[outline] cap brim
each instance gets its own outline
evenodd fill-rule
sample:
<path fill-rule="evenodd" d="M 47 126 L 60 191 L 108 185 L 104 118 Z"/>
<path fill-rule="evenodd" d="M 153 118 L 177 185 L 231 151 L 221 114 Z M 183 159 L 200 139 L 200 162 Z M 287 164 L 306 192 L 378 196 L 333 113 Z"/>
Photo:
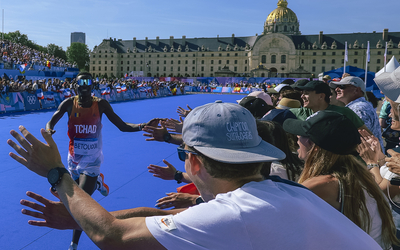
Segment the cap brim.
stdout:
<path fill-rule="evenodd" d="M 194 146 L 195 149 L 206 156 L 216 161 L 221 162 L 235 164 L 266 162 L 278 161 L 286 158 L 286 156 L 284 152 L 272 145 L 262 140 L 258 146 L 249 148 L 233 149 L 217 148 L 198 146 Z"/>
<path fill-rule="evenodd" d="M 292 134 L 302 136 L 307 136 L 307 134 L 305 130 L 303 129 L 303 125 L 304 121 L 298 119 L 294 119 L 290 118 L 284 121 L 283 126 L 284 130 Z"/>
<path fill-rule="evenodd" d="M 273 88 L 269 88 L 268 87 L 267 92 L 273 94 L 277 94 L 278 92 Z"/>

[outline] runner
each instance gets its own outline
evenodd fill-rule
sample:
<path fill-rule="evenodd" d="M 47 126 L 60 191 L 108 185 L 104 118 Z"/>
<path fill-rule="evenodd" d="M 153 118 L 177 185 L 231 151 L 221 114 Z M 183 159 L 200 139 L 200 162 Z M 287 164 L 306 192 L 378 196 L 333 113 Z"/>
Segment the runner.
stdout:
<path fill-rule="evenodd" d="M 102 195 L 107 196 L 109 192 L 109 188 L 104 182 L 104 176 L 100 172 L 100 166 L 103 161 L 101 128 L 102 129 L 101 117 L 104 112 L 110 121 L 123 132 L 132 132 L 141 131 L 144 125 L 157 126 L 159 119 L 152 119 L 149 123 L 133 124 L 124 122 L 113 110 L 109 102 L 103 99 L 91 96 L 92 84 L 92 76 L 88 73 L 81 73 L 77 75 L 78 95 L 68 98 L 61 103 L 49 122 L 46 125 L 46 129 L 53 134 L 55 133 L 54 127 L 66 112 L 68 113 L 68 135 L 70 139 L 68 157 L 68 169 L 72 177 L 84 191 L 91 195 L 96 189 L 100 191 Z M 74 230 L 71 244 L 69 250 L 76 250 L 82 231 Z"/>

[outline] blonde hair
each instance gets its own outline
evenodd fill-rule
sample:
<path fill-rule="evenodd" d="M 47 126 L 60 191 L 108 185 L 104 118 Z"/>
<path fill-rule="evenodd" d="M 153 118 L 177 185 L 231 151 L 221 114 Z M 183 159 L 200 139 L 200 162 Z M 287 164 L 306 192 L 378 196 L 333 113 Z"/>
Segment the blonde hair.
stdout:
<path fill-rule="evenodd" d="M 343 183 L 344 193 L 344 203 L 343 214 L 363 230 L 368 233 L 371 227 L 371 218 L 367 208 L 364 190 L 376 201 L 378 209 L 382 222 L 381 236 L 386 248 L 393 244 L 398 245 L 400 242 L 396 237 L 396 229 L 393 220 L 390 207 L 383 193 L 375 181 L 372 175 L 363 164 L 352 155 L 339 155 L 323 149 L 314 144 L 305 162 L 304 169 L 298 182 L 301 183 L 308 179 L 321 175 L 332 175 Z"/>

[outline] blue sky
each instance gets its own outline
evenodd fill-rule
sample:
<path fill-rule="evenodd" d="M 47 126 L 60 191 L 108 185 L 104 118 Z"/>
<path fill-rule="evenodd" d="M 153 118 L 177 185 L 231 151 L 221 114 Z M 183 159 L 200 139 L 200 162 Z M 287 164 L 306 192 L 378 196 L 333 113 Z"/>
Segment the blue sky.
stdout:
<path fill-rule="evenodd" d="M 104 39 L 109 37 L 126 40 L 132 40 L 135 36 L 139 41 L 146 38 L 155 39 L 157 35 L 162 39 L 168 39 L 171 35 L 179 39 L 185 34 L 187 38 L 202 37 L 227 37 L 232 35 L 239 36 L 250 36 L 262 33 L 264 23 L 269 13 L 276 8 L 278 0 L 226 1 L 215 1 L 205 0 L 201 1 L 187 0 L 162 1 L 158 0 L 107 0 L 76 0 L 62 1 L 56 0 L 22 1 L 9 1 L 1 0 L 0 8 L 4 10 L 4 33 L 18 30 L 22 33 L 28 35 L 29 39 L 44 47 L 51 43 L 62 46 L 65 51 L 70 44 L 70 32 L 86 32 L 86 43 L 91 50 Z M 392 31 L 400 32 L 398 17 L 400 9 L 400 0 L 389 0 L 381 1 L 382 5 L 377 5 L 378 1 L 366 0 L 340 0 L 332 1 L 310 0 L 288 0 L 288 7 L 294 11 L 300 21 L 300 31 L 304 34 L 319 34 L 320 30 L 326 34 L 339 33 L 382 32 L 385 27 Z"/>

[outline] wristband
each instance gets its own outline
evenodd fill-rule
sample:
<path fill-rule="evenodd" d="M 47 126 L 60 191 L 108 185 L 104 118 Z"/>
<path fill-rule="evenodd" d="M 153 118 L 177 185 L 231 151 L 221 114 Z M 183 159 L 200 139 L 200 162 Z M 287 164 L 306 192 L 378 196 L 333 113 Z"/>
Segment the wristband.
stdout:
<path fill-rule="evenodd" d="M 146 123 L 140 123 L 138 127 L 140 132 L 141 130 L 142 132 L 143 128 L 148 124 Z"/>

